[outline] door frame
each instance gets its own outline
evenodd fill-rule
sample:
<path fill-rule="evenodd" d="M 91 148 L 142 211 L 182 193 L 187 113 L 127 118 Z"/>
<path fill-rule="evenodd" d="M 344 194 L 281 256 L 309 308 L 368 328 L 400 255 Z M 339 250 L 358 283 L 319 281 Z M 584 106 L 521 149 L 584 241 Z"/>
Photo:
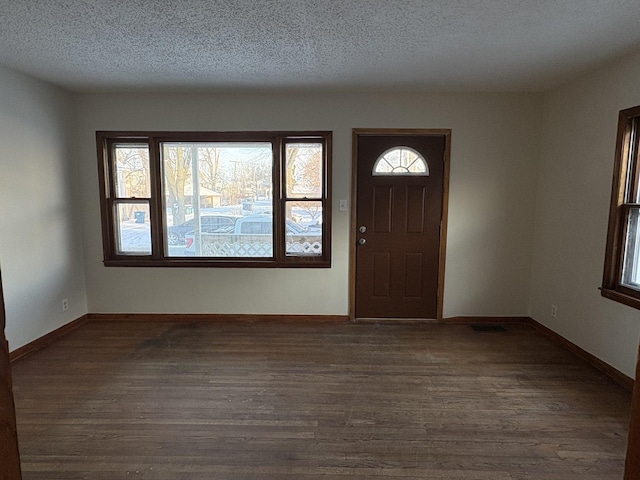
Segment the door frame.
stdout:
<path fill-rule="evenodd" d="M 4 306 L 4 298 L 3 294 L 1 272 L 0 273 L 0 401 L 1 405 L 0 412 L 1 417 L 0 422 L 2 428 L 0 431 L 0 477 L 15 480 L 21 480 L 21 468 L 16 425 L 15 406 L 12 388 L 11 367 L 9 355 L 9 348 L 5 334 L 6 318 Z"/>
<path fill-rule="evenodd" d="M 358 136 L 395 135 L 401 136 L 432 135 L 440 135 L 445 137 L 445 145 L 443 157 L 442 214 L 440 236 L 437 299 L 437 316 L 436 320 L 440 321 L 443 317 L 443 302 L 445 267 L 447 231 L 449 187 L 451 129 L 420 129 L 368 128 L 352 128 L 352 172 L 349 247 L 349 318 L 351 322 L 355 322 L 356 273 L 356 266 L 357 190 L 358 180 L 357 176 Z"/>

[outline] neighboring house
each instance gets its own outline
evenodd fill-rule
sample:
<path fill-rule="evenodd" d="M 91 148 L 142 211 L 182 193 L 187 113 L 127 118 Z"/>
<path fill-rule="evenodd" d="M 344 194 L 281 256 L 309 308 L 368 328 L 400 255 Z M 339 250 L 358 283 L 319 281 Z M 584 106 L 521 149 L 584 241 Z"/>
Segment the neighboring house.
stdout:
<path fill-rule="evenodd" d="M 222 205 L 222 194 L 211 190 L 205 187 L 201 186 L 198 189 L 200 200 L 200 207 L 205 208 L 211 208 L 218 207 Z M 196 205 L 193 201 L 193 186 L 190 184 L 185 187 L 185 195 L 189 201 L 189 205 Z"/>

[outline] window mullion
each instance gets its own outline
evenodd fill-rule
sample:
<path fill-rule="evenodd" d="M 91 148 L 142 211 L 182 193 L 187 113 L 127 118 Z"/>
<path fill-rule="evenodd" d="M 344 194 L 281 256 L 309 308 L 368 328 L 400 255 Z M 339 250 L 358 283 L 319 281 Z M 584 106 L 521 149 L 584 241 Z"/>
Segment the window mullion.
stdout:
<path fill-rule="evenodd" d="M 273 213 L 273 225 L 274 257 L 277 262 L 283 262 L 285 258 L 285 230 L 284 226 L 285 222 L 286 214 L 285 210 L 286 206 L 286 143 L 281 136 L 274 139 L 274 144 L 272 150 L 275 157 L 273 163 L 273 177 L 274 203 L 276 204 Z"/>
<path fill-rule="evenodd" d="M 159 143 L 157 138 L 153 137 L 149 137 L 148 145 L 149 151 L 151 175 L 151 188 L 150 211 L 151 216 L 152 256 L 155 259 L 159 259 L 164 258 L 165 253 L 164 249 L 163 220 L 162 210 L 163 210 L 162 178 Z"/>
<path fill-rule="evenodd" d="M 105 178 L 104 187 L 104 193 L 106 202 L 104 215 L 106 215 L 106 236 L 103 232 L 103 241 L 107 246 L 108 251 L 104 256 L 111 258 L 116 254 L 116 236 L 117 230 L 115 222 L 116 221 L 115 208 L 116 189 L 115 186 L 115 150 L 113 141 L 106 141 L 104 147 L 104 153 L 105 157 L 102 169 Z"/>
<path fill-rule="evenodd" d="M 106 222 L 103 222 L 103 227 L 105 231 L 103 231 L 103 242 L 105 245 L 105 252 L 104 259 L 111 259 L 114 257 L 116 250 L 116 238 L 115 213 L 114 215 L 115 207 L 115 202 L 113 197 L 106 197 L 104 209 L 103 213 L 106 217 Z"/>

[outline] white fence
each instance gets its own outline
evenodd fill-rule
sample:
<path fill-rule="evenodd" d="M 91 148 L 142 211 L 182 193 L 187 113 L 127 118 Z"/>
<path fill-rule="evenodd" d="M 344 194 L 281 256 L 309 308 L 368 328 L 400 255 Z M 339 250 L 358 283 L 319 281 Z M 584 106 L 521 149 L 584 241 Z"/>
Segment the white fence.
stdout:
<path fill-rule="evenodd" d="M 247 235 L 201 234 L 201 246 L 199 256 L 208 257 L 269 257 L 273 256 L 273 240 L 271 235 Z M 295 235 L 287 235 L 286 240 L 286 254 L 311 255 L 322 255 L 322 249 L 321 236 Z"/>

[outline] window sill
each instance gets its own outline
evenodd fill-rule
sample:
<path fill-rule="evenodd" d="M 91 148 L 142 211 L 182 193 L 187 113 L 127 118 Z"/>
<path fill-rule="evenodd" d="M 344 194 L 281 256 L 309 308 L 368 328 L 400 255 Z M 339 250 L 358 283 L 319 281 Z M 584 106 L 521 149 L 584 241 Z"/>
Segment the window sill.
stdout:
<path fill-rule="evenodd" d="M 600 290 L 602 296 L 609 299 L 640 310 L 640 298 L 615 290 L 603 287 L 601 287 Z"/>

